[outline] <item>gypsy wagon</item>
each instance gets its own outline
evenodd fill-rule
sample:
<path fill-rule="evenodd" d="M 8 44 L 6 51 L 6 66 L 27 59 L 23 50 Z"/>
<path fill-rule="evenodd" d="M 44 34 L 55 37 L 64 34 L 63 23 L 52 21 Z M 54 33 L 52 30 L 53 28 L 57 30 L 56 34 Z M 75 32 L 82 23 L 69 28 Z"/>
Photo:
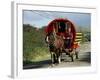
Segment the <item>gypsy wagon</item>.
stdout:
<path fill-rule="evenodd" d="M 77 47 L 77 46 L 75 42 L 76 32 L 75 26 L 70 20 L 61 18 L 57 18 L 59 19 L 55 19 L 51 21 L 48 25 L 45 30 L 46 34 L 46 38 L 45 38 L 47 45 L 48 43 L 50 54 L 51 52 L 51 57 L 52 63 L 60 63 L 61 61 L 61 57 L 62 53 L 66 53 L 67 56 L 68 54 L 70 58 L 71 56 L 71 60 L 74 61 L 73 56 L 75 54 L 76 54 L 76 58 L 78 58 L 78 55 L 75 51 Z"/>

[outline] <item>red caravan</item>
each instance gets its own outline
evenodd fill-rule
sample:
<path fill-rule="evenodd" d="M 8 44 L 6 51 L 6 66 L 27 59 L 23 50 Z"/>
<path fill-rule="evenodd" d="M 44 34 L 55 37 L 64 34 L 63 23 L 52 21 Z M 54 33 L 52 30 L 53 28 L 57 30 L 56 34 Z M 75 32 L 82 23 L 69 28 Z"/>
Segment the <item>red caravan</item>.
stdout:
<path fill-rule="evenodd" d="M 55 27 L 56 31 L 56 34 L 59 35 L 62 33 L 65 33 L 65 31 L 59 32 L 58 29 L 58 23 L 62 22 L 66 23 L 70 23 L 71 31 L 71 32 L 73 35 L 73 40 L 71 48 L 73 47 L 74 42 L 76 34 L 76 32 L 74 24 L 69 20 L 68 19 L 58 18 L 59 19 L 55 19 L 51 21 L 48 25 L 45 30 L 46 34 L 54 32 L 53 31 Z"/>

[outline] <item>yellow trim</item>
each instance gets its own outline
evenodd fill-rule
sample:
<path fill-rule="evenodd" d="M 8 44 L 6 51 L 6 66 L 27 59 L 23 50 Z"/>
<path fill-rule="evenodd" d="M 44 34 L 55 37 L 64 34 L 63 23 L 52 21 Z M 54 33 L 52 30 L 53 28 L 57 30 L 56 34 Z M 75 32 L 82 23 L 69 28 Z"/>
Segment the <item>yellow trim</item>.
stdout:
<path fill-rule="evenodd" d="M 82 36 L 77 36 L 76 34 L 76 38 L 82 38 Z"/>
<path fill-rule="evenodd" d="M 82 33 L 76 33 L 76 35 L 82 35 Z"/>

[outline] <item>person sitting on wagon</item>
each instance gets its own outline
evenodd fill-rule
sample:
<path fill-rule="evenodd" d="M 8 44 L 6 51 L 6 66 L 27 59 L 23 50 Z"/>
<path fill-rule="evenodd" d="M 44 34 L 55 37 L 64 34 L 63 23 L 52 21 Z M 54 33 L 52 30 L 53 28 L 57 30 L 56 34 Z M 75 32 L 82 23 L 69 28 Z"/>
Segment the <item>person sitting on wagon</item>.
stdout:
<path fill-rule="evenodd" d="M 72 32 L 71 31 L 71 27 L 69 25 L 68 28 L 67 28 L 63 37 L 64 41 L 64 45 L 65 49 L 70 49 L 71 47 L 73 36 Z"/>

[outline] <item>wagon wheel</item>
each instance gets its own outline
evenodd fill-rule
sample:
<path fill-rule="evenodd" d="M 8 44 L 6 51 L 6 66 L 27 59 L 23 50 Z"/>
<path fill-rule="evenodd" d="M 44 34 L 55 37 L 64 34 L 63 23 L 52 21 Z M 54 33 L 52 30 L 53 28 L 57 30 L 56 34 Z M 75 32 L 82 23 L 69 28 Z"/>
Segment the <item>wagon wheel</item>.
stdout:
<path fill-rule="evenodd" d="M 70 57 L 71 57 L 71 61 L 74 62 L 74 58 L 72 54 Z"/>
<path fill-rule="evenodd" d="M 79 51 L 75 51 L 76 59 L 79 59 L 78 52 Z"/>
<path fill-rule="evenodd" d="M 70 58 L 71 56 L 71 60 L 73 63 L 74 59 L 74 55 L 72 50 L 70 53 L 69 51 Z"/>

